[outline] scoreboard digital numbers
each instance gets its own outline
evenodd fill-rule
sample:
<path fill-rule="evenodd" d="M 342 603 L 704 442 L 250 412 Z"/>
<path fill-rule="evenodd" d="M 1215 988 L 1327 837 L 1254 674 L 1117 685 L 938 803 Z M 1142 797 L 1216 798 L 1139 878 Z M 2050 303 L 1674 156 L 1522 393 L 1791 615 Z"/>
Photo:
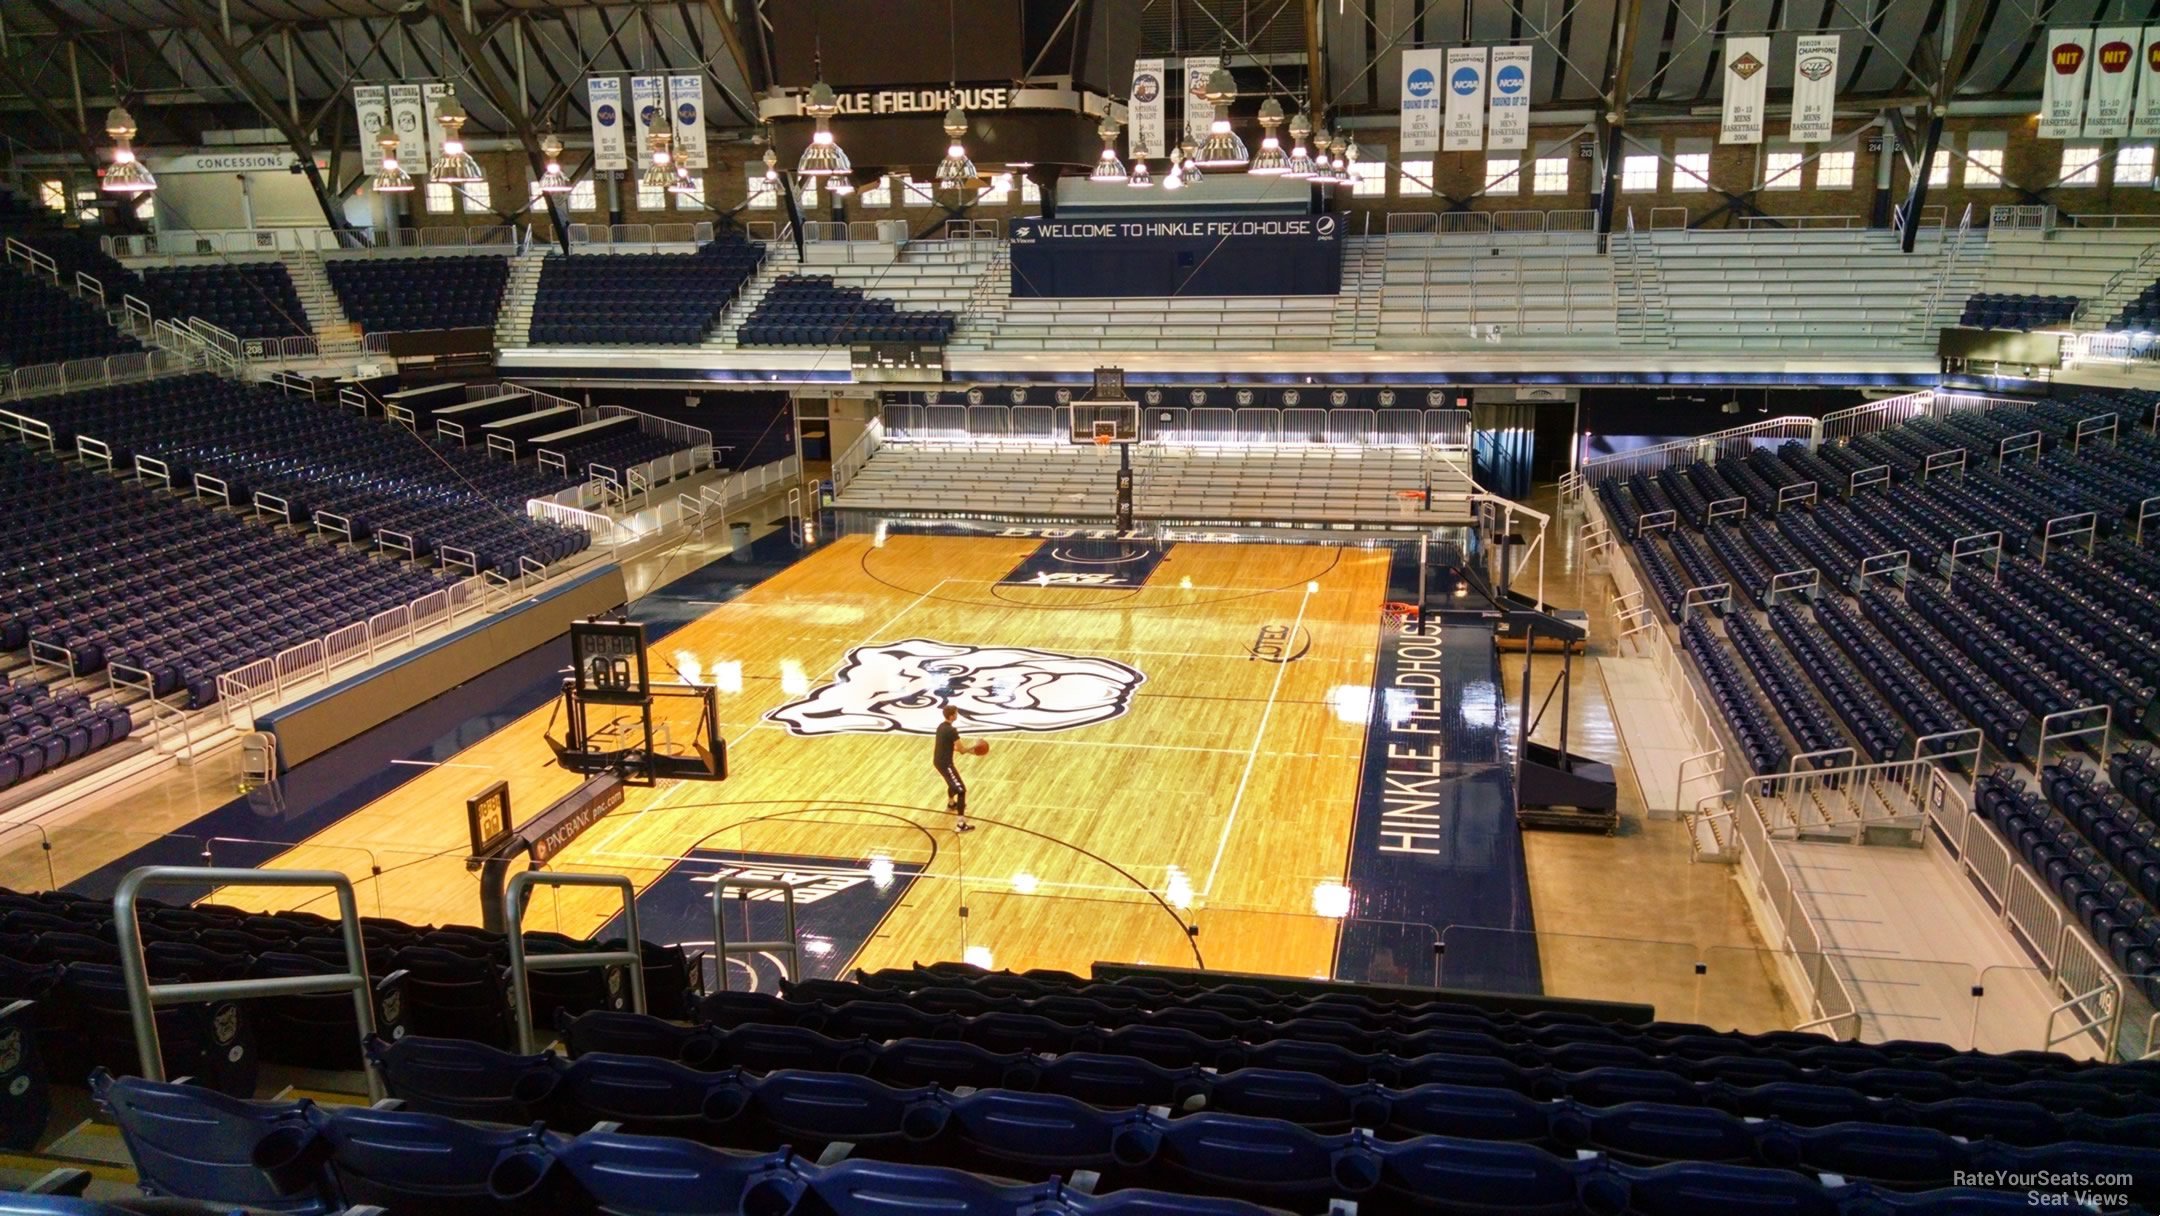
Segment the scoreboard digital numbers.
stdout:
<path fill-rule="evenodd" d="M 650 690 L 645 631 L 642 623 L 592 621 L 572 622 L 570 636 L 577 691 L 583 700 L 594 703 L 637 704 L 649 700 Z"/>
<path fill-rule="evenodd" d="M 468 799 L 467 805 L 472 857 L 478 859 L 494 851 L 511 834 L 510 799 L 507 781 L 499 781 Z"/>

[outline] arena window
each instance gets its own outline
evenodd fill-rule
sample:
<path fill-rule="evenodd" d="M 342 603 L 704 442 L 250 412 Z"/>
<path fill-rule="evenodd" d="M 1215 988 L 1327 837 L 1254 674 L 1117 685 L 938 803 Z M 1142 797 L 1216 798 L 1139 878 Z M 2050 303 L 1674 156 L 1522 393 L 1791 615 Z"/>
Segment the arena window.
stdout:
<path fill-rule="evenodd" d="M 1406 160 L 1401 163 L 1397 185 L 1397 195 L 1405 197 L 1428 197 L 1434 195 L 1434 162 L 1430 160 Z"/>
<path fill-rule="evenodd" d="M 1623 158 L 1621 190 L 1632 192 L 1654 192 L 1658 189 L 1659 167 L 1659 158 L 1654 155 L 1631 155 Z"/>
<path fill-rule="evenodd" d="M 1570 190 L 1571 163 L 1568 157 L 1542 157 L 1535 161 L 1533 189 L 1536 194 L 1565 194 Z"/>
<path fill-rule="evenodd" d="M 2116 184 L 2148 184 L 2153 180 L 2155 155 L 2153 145 L 2119 145 L 2114 159 L 2113 180 Z"/>
<path fill-rule="evenodd" d="M 425 187 L 425 207 L 428 214 L 454 214 L 456 209 L 455 192 L 451 184 L 428 181 Z"/>
<path fill-rule="evenodd" d="M 1693 192 L 1706 191 L 1711 188 L 1708 180 L 1710 157 L 1709 152 L 1683 152 L 1675 155 L 1671 190 L 1675 192 Z"/>
<path fill-rule="evenodd" d="M 2100 185 L 2100 166 L 2102 158 L 2102 147 L 2096 144 L 2066 144 L 2062 146 L 2061 175 L 2061 185 L 2089 187 Z"/>
<path fill-rule="evenodd" d="M 888 176 L 882 176 L 874 183 L 861 189 L 857 195 L 860 206 L 882 208 L 891 206 L 893 202 L 892 179 Z"/>
<path fill-rule="evenodd" d="M 1941 141 L 1930 172 L 1929 183 L 1930 187 L 1947 187 L 1950 182 L 1950 163 L 1957 158 L 1952 140 L 1947 136 Z"/>
<path fill-rule="evenodd" d="M 674 202 L 676 210 L 705 210 L 705 193 L 704 176 L 700 174 L 693 174 L 687 179 L 692 191 L 685 193 L 674 193 Z"/>
<path fill-rule="evenodd" d="M 1041 189 L 1038 183 L 1031 178 L 1023 176 L 1020 180 L 1021 198 L 1022 203 L 1040 203 L 1042 199 Z"/>
<path fill-rule="evenodd" d="M 1967 157 L 1963 183 L 1968 187 L 1998 187 L 2003 184 L 2001 176 L 2004 164 L 2004 137 L 2002 132 L 1973 132 L 1968 136 Z"/>
<path fill-rule="evenodd" d="M 1488 158 L 1485 163 L 1485 188 L 1488 193 L 1497 194 L 1520 193 L 1522 189 L 1522 165 L 1519 160 Z"/>
<path fill-rule="evenodd" d="M 746 170 L 747 208 L 754 210 L 778 210 L 778 191 L 775 184 L 764 179 L 762 168 L 752 167 Z"/>
<path fill-rule="evenodd" d="M 1010 201 L 1013 190 L 1014 174 L 1008 172 L 991 175 L 978 201 L 986 205 L 1003 205 Z"/>
<path fill-rule="evenodd" d="M 1351 166 L 1355 179 L 1352 194 L 1359 197 L 1384 196 L 1386 192 L 1386 181 L 1387 167 L 1384 163 L 1364 161 Z"/>
<path fill-rule="evenodd" d="M 50 210 L 64 212 L 67 207 L 67 195 L 65 183 L 59 180 L 47 180 L 40 183 L 40 196 L 43 206 Z"/>
<path fill-rule="evenodd" d="M 903 192 L 903 207 L 934 207 L 936 203 L 933 184 L 928 182 L 919 182 L 911 177 L 902 177 L 901 180 Z"/>
<path fill-rule="evenodd" d="M 1802 184 L 1802 154 L 1797 152 L 1768 152 L 1765 158 L 1763 188 L 1767 190 L 1798 190 Z"/>
<path fill-rule="evenodd" d="M 1856 155 L 1851 151 L 1832 151 L 1821 154 L 1816 160 L 1815 184 L 1818 189 L 1850 189 L 1854 182 Z"/>

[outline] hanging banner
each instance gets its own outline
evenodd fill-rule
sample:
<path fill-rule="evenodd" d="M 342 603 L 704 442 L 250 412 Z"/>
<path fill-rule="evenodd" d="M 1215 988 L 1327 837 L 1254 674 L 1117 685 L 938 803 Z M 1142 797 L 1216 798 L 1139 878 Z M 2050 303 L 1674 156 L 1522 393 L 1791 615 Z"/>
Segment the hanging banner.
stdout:
<path fill-rule="evenodd" d="M 704 79 L 701 75 L 669 76 L 667 85 L 668 103 L 674 126 L 674 157 L 677 164 L 692 170 L 703 170 L 708 164 L 704 123 L 705 115 L 703 100 Z"/>
<path fill-rule="evenodd" d="M 1441 83 L 1446 71 L 1447 52 L 1444 48 L 1402 51 L 1401 105 L 1401 150 L 1405 153 L 1431 153 L 1440 149 L 1445 94 Z"/>
<path fill-rule="evenodd" d="M 2088 138 L 2124 138 L 2129 134 L 2141 40 L 2137 27 L 2101 27 L 2095 31 L 2091 57 L 2094 66 L 2082 125 L 2083 135 Z"/>
<path fill-rule="evenodd" d="M 2079 137 L 2090 66 L 2092 30 L 2086 29 L 2051 30 L 2048 34 L 2048 54 L 2043 75 L 2043 97 L 2037 133 L 2041 139 L 2070 139 Z"/>
<path fill-rule="evenodd" d="M 1443 147 L 1446 151 L 1473 151 L 1483 148 L 1486 107 L 1486 69 L 1487 53 L 1485 48 L 1449 48 L 1445 60 L 1447 92 L 1445 101 Z"/>
<path fill-rule="evenodd" d="M 419 84 L 406 83 L 388 85 L 389 112 L 391 124 L 400 143 L 399 156 L 402 166 L 415 177 L 429 169 L 426 110 L 422 88 Z"/>
<path fill-rule="evenodd" d="M 1490 67 L 1490 93 L 1487 148 L 1497 150 L 1522 150 L 1528 146 L 1531 86 L 1532 50 L 1530 46 L 1492 47 Z"/>
<path fill-rule="evenodd" d="M 426 161 L 430 165 L 440 162 L 444 155 L 443 148 L 444 132 L 438 120 L 438 116 L 443 98 L 454 96 L 453 86 L 447 82 L 426 82 L 421 86 L 423 90 Z"/>
<path fill-rule="evenodd" d="M 1133 159 L 1159 158 L 1166 155 L 1165 138 L 1166 91 L 1165 86 L 1165 60 L 1160 57 L 1135 60 L 1130 94 L 1128 137 L 1128 156 Z"/>
<path fill-rule="evenodd" d="M 635 122 L 633 158 L 642 166 L 649 159 L 650 137 L 655 131 L 672 133 L 672 125 L 666 108 L 665 78 L 658 76 L 640 76 L 630 78 L 630 109 Z"/>
<path fill-rule="evenodd" d="M 2160 138 L 2160 26 L 2148 26 L 2142 31 L 2139 43 L 2138 65 L 2134 73 L 2139 77 L 2130 132 L 2131 137 L 2141 139 Z"/>
<path fill-rule="evenodd" d="M 1213 108 L 1205 99 L 1204 95 L 1208 78 L 1221 62 L 1220 57 L 1188 57 L 1183 62 L 1184 83 L 1183 94 L 1183 123 L 1184 137 L 1197 144 L 1205 138 L 1213 116 Z"/>
<path fill-rule="evenodd" d="M 1839 34 L 1801 36 L 1796 40 L 1793 93 L 1789 139 L 1793 143 L 1828 142 L 1833 135 L 1835 94 L 1838 77 L 1840 50 Z"/>
<path fill-rule="evenodd" d="M 628 167 L 621 80 L 617 77 L 595 76 L 587 79 L 588 101 L 592 121 L 593 165 L 596 171 L 625 171 Z"/>
<path fill-rule="evenodd" d="M 1719 142 L 1725 144 L 1760 144 L 1763 136 L 1763 119 L 1769 75 L 1770 38 L 1762 36 L 1729 37 L 1724 41 L 1723 108 Z"/>
<path fill-rule="evenodd" d="M 376 142 L 380 132 L 390 121 L 385 88 L 380 85 L 356 85 L 353 89 L 363 164 L 374 165 L 380 155 Z"/>

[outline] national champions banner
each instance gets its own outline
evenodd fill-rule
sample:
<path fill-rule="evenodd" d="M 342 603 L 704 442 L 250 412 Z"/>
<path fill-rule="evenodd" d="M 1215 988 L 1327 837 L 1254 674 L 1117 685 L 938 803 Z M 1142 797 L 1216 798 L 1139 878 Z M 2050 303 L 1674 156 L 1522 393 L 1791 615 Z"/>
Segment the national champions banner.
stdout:
<path fill-rule="evenodd" d="M 1165 143 L 1166 82 L 1165 73 L 1166 61 L 1161 58 L 1135 59 L 1129 102 L 1128 157 L 1135 159 L 1161 158 L 1167 155 Z"/>
<path fill-rule="evenodd" d="M 1725 38 L 1723 65 L 1723 106 L 1719 142 L 1723 144 L 1760 144 L 1763 137 L 1765 107 L 1769 77 L 1770 39 L 1765 36 Z"/>
<path fill-rule="evenodd" d="M 658 76 L 639 76 L 630 78 L 630 110 L 633 118 L 636 144 L 635 155 L 641 165 L 646 161 L 650 148 L 650 136 L 657 131 L 672 133 L 672 125 L 667 111 L 665 93 L 665 78 Z"/>
<path fill-rule="evenodd" d="M 393 130 L 400 142 L 400 160 L 404 168 L 417 176 L 431 167 L 426 136 L 427 114 L 422 87 L 418 84 L 405 83 L 388 85 L 389 114 Z"/>
<path fill-rule="evenodd" d="M 623 171 L 628 168 L 621 80 L 617 77 L 595 76 L 587 80 L 589 108 L 592 122 L 593 165 L 596 171 Z"/>
<path fill-rule="evenodd" d="M 2130 132 L 2131 137 L 2141 139 L 2160 138 L 2160 26 L 2146 26 L 2141 33 L 2136 71 L 2139 79 Z"/>
<path fill-rule="evenodd" d="M 1443 49 L 1406 50 L 1402 53 L 1401 106 L 1401 152 L 1406 153 L 1431 153 L 1440 149 L 1444 98 L 1441 82 L 1446 70 L 1447 51 Z"/>
<path fill-rule="evenodd" d="M 444 131 L 438 119 L 444 98 L 454 98 L 454 86 L 447 82 L 427 82 L 422 85 L 423 92 L 425 125 L 427 129 L 426 147 L 428 164 L 433 165 L 440 162 L 444 156 Z"/>
<path fill-rule="evenodd" d="M 380 85 L 357 85 L 352 88 L 363 162 L 372 165 L 378 155 L 376 144 L 380 132 L 390 121 L 385 87 Z"/>
<path fill-rule="evenodd" d="M 1531 46 L 1502 46 L 1491 49 L 1487 148 L 1495 150 L 1522 150 L 1529 145 L 1532 51 Z"/>
<path fill-rule="evenodd" d="M 2048 51 L 2043 71 L 2043 98 L 2037 133 L 2041 139 L 2070 139 L 2080 137 L 2084 103 L 2090 69 L 2092 31 L 2088 29 L 2051 30 L 2046 43 Z"/>
<path fill-rule="evenodd" d="M 1332 295 L 1341 291 L 1341 223 L 1338 215 L 1211 219 L 1174 217 L 1070 220 L 1018 219 L 1009 224 L 1011 293 L 1017 297 L 1055 298 L 1288 295 Z"/>
<path fill-rule="evenodd" d="M 708 164 L 704 120 L 704 78 L 699 75 L 669 76 L 667 86 L 668 104 L 674 127 L 674 158 L 677 164 L 692 170 L 703 170 Z"/>
<path fill-rule="evenodd" d="M 1451 48 L 1446 51 L 1446 96 L 1443 147 L 1445 151 L 1474 151 L 1483 148 L 1486 107 L 1486 48 Z"/>
<path fill-rule="evenodd" d="M 2095 31 L 2090 88 L 2082 124 L 2083 135 L 2087 138 L 2123 138 L 2129 135 L 2134 93 L 2139 73 L 2137 69 L 2141 49 L 2140 30 L 2135 27 L 2103 27 Z"/>
<path fill-rule="evenodd" d="M 1213 108 L 1203 97 L 1208 78 L 1221 63 L 1220 57 L 1188 57 L 1183 62 L 1183 136 L 1197 145 L 1205 138 L 1213 117 Z"/>
<path fill-rule="evenodd" d="M 1801 36 L 1796 40 L 1789 140 L 1795 143 L 1827 142 L 1833 137 L 1835 96 L 1841 47 L 1839 34 Z"/>

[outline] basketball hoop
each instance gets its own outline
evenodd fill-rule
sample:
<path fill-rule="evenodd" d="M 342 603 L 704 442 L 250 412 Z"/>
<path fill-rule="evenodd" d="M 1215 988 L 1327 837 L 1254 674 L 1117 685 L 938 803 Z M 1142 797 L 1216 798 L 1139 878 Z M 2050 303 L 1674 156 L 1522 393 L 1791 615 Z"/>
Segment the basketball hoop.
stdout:
<path fill-rule="evenodd" d="M 1414 631 L 1417 626 L 1417 606 L 1413 603 L 1386 601 L 1381 606 L 1384 623 L 1390 632 L 1398 634 Z"/>
<path fill-rule="evenodd" d="M 1098 430 L 1093 437 L 1093 443 L 1097 446 L 1108 446 L 1112 444 L 1113 440 L 1112 434 L 1104 431 Z"/>
<path fill-rule="evenodd" d="M 1093 422 L 1092 435 L 1094 443 L 1099 446 L 1106 446 L 1115 442 L 1117 435 L 1117 423 L 1111 419 L 1098 419 Z"/>

